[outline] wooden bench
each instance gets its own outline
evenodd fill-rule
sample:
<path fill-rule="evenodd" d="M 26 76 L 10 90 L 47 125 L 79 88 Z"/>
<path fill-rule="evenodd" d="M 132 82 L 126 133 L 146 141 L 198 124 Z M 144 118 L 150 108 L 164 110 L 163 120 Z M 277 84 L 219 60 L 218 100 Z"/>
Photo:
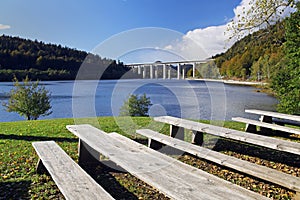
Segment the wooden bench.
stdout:
<path fill-rule="evenodd" d="M 89 125 L 71 125 L 66 128 L 79 138 L 79 142 L 86 147 L 81 149 L 92 149 L 95 151 L 100 153 L 133 175 L 157 189 L 172 199 L 218 199 L 222 200 L 227 199 L 269 199 L 258 194 L 221 179 L 203 171 L 183 163 L 175 159 L 151 149 L 116 133 L 108 134 L 96 128 Z"/>
<path fill-rule="evenodd" d="M 248 113 L 254 114 L 261 115 L 260 120 L 262 122 L 272 123 L 273 122 L 278 123 L 281 125 L 288 124 L 293 125 L 300 126 L 300 116 L 286 114 L 275 112 L 267 111 L 252 109 L 246 109 L 245 112 Z"/>
<path fill-rule="evenodd" d="M 226 167 L 236 170 L 255 177 L 283 186 L 297 192 L 298 197 L 300 194 L 300 178 L 263 166 L 252 163 L 233 157 L 214 151 L 209 149 L 194 145 L 190 143 L 174 138 L 170 137 L 148 129 L 142 129 L 135 132 L 146 137 L 149 139 L 148 146 L 150 147 L 156 142 L 167 145 L 185 152 L 189 153 L 193 155 L 213 162 Z M 157 144 L 154 145 L 157 146 Z"/>
<path fill-rule="evenodd" d="M 246 126 L 245 131 L 248 132 L 256 133 L 257 131 L 257 126 L 267 128 L 271 130 L 269 131 L 276 130 L 284 132 L 291 134 L 296 134 L 300 135 L 300 129 L 297 129 L 289 127 L 279 125 L 275 124 L 258 121 L 244 118 L 240 117 L 235 117 L 231 119 L 234 121 L 245 123 L 246 123 Z"/>
<path fill-rule="evenodd" d="M 194 138 L 199 138 L 203 137 L 203 133 L 205 133 L 225 138 L 256 145 L 266 147 L 268 148 L 300 155 L 300 143 L 293 142 L 279 139 L 250 133 L 217 126 L 211 125 L 179 118 L 168 116 L 164 116 L 160 117 L 155 117 L 154 120 L 159 122 L 166 123 L 170 124 L 170 136 L 182 139 L 182 135 L 184 134 L 184 129 L 194 130 Z M 178 133 L 180 137 L 177 137 Z"/>
<path fill-rule="evenodd" d="M 79 200 L 84 199 L 97 199 L 110 200 L 114 198 L 108 193 L 92 178 L 76 163 L 53 141 L 45 141 L 41 142 L 33 142 L 32 144 L 35 150 L 39 157 L 37 168 L 37 173 L 48 172 L 66 199 L 74 200 L 77 199 Z"/>

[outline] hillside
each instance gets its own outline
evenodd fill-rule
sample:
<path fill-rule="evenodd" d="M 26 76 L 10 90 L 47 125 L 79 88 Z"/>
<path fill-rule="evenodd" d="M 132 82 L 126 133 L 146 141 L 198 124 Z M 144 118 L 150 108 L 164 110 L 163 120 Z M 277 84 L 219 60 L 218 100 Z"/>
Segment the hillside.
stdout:
<path fill-rule="evenodd" d="M 1 35 L 0 38 L 0 81 L 11 81 L 15 75 L 18 79 L 22 79 L 28 76 L 33 80 L 39 79 L 40 80 L 70 80 L 75 79 L 79 68 L 87 56 L 89 56 L 89 63 L 95 66 L 94 70 L 101 70 L 109 65 L 108 69 L 103 74 L 102 79 L 117 79 L 130 70 L 122 64 L 110 59 L 102 58 L 97 55 L 93 55 L 86 52 L 73 49 L 59 45 L 51 44 L 46 44 L 40 41 L 34 41 L 17 37 Z"/>
<path fill-rule="evenodd" d="M 228 50 L 225 53 L 215 56 L 217 66 L 220 70 L 221 75 L 228 79 L 232 79 L 236 78 L 246 80 L 244 79 L 257 80 L 267 80 L 271 79 L 273 74 L 276 73 L 278 67 L 276 66 L 283 57 L 283 45 L 285 41 L 284 22 L 281 22 L 265 30 L 261 30 L 245 37 L 237 42 Z"/>

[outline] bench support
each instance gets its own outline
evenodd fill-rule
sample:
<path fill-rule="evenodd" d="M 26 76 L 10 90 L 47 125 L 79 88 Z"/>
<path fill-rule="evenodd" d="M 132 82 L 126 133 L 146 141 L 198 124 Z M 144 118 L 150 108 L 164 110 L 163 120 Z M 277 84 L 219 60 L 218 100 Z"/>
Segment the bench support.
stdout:
<path fill-rule="evenodd" d="M 99 153 L 86 144 L 86 143 L 79 139 L 78 148 L 78 153 L 79 155 L 78 160 L 78 164 L 81 165 L 90 165 L 99 164 L 100 157 L 100 153 Z"/>
<path fill-rule="evenodd" d="M 184 140 L 184 128 L 172 125 L 170 125 L 170 136 L 174 138 L 181 139 L 179 140 Z"/>
<path fill-rule="evenodd" d="M 40 158 L 39 157 L 36 167 L 36 172 L 39 174 L 48 174 L 48 172 L 46 168 L 42 162 Z"/>
<path fill-rule="evenodd" d="M 263 115 L 258 119 L 262 122 L 271 123 L 273 123 L 272 117 L 271 116 L 267 116 Z M 261 134 L 262 133 L 268 135 L 272 135 L 273 131 L 273 130 L 268 128 L 262 127 L 260 127 Z"/>
<path fill-rule="evenodd" d="M 246 124 L 245 132 L 246 130 L 246 132 L 255 133 L 257 132 L 257 128 L 256 125 L 250 124 Z"/>
<path fill-rule="evenodd" d="M 157 150 L 161 149 L 161 148 L 166 145 L 164 145 L 161 143 L 155 140 L 153 140 L 150 138 L 148 138 L 148 147 L 152 149 Z"/>
<path fill-rule="evenodd" d="M 198 145 L 202 146 L 203 142 L 203 133 L 198 131 L 192 131 L 192 144 L 197 145 Z"/>

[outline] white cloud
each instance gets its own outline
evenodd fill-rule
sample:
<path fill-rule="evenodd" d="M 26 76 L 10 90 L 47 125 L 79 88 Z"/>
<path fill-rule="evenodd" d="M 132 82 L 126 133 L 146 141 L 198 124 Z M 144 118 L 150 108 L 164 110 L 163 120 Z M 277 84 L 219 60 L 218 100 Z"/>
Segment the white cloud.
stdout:
<path fill-rule="evenodd" d="M 0 30 L 3 29 L 1 30 L 5 29 L 9 29 L 10 27 L 11 26 L 7 25 L 0 24 Z"/>
<path fill-rule="evenodd" d="M 230 22 L 223 25 L 217 26 L 213 26 L 201 29 L 192 30 L 186 33 L 181 40 L 176 42 L 176 44 L 171 44 L 165 47 L 166 50 L 182 51 L 182 54 L 186 54 L 186 51 L 189 51 L 193 59 L 203 59 L 203 51 L 207 54 L 206 58 L 224 52 L 233 45 L 236 40 L 233 39 L 229 40 L 230 32 L 227 31 L 227 28 Z M 234 21 L 238 21 L 238 16 L 241 17 L 246 14 L 250 7 L 249 3 L 253 0 L 242 0 L 240 4 L 233 10 L 235 15 L 232 19 Z M 291 9 L 286 9 L 284 13 L 278 17 L 284 17 L 288 15 L 291 11 Z M 194 48 L 195 44 L 198 44 L 198 48 Z M 249 32 L 245 32 L 244 36 L 250 33 Z M 201 53 L 199 50 L 200 46 L 202 49 Z"/>

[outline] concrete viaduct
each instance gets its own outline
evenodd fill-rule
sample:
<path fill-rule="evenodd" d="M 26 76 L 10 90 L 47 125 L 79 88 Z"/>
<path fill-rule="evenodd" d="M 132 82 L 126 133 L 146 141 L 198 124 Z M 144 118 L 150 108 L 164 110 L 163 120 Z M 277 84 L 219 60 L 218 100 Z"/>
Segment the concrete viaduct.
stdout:
<path fill-rule="evenodd" d="M 179 61 L 165 62 L 157 61 L 153 63 L 144 63 L 126 64 L 124 65 L 131 68 L 140 75 L 142 75 L 143 79 L 149 78 L 151 79 L 155 78 L 159 78 L 159 70 L 162 70 L 162 78 L 165 79 L 171 79 L 172 71 L 172 70 L 176 70 L 177 78 L 178 79 L 185 79 L 187 69 L 192 68 L 193 72 L 192 73 L 193 78 L 195 77 L 196 65 L 196 64 L 200 64 L 209 62 L 213 60 L 214 59 L 208 59 L 204 60 L 191 60 Z"/>

